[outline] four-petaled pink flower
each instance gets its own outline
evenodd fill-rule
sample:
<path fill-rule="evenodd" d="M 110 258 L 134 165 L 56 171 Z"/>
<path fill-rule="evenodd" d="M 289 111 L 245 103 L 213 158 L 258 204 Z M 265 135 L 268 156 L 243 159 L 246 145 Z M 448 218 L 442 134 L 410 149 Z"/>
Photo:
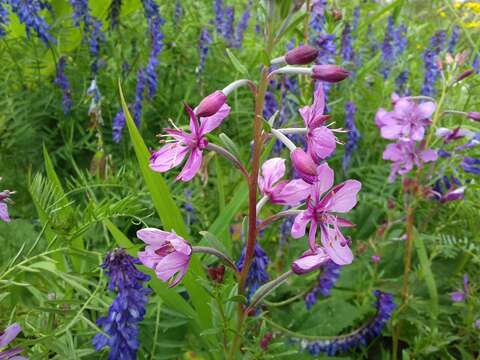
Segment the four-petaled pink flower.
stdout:
<path fill-rule="evenodd" d="M 327 261 L 331 259 L 323 248 L 317 245 L 315 250 L 309 249 L 303 253 L 304 254 L 292 263 L 291 268 L 294 273 L 298 275 L 302 275 L 318 269 Z"/>
<path fill-rule="evenodd" d="M 321 241 L 323 248 L 332 261 L 339 265 L 343 265 L 351 263 L 353 259 L 353 255 L 348 245 L 348 241 L 344 237 L 339 228 L 354 226 L 351 222 L 335 215 L 332 213 L 344 213 L 349 211 L 356 205 L 357 201 L 356 195 L 361 188 L 361 182 L 354 180 L 348 180 L 332 188 L 334 177 L 333 170 L 325 163 L 318 167 L 318 180 L 313 184 L 311 194 L 307 201 L 307 209 L 296 216 L 291 231 L 292 238 L 299 238 L 305 235 L 307 224 L 310 223 L 309 238 L 310 249 L 313 253 L 317 253 L 318 247 L 316 241 L 316 236 L 317 228 L 320 227 L 321 235 Z M 325 196 L 321 196 L 330 188 L 332 189 Z"/>
<path fill-rule="evenodd" d="M 9 343 L 15 339 L 22 329 L 18 323 L 14 323 L 4 330 L 6 331 L 0 331 L 0 349 L 6 347 Z M 24 350 L 18 347 L 2 351 L 0 351 L 0 360 L 29 360 L 22 356 L 16 356 Z"/>
<path fill-rule="evenodd" d="M 435 110 L 435 103 L 431 102 L 426 102 L 419 104 L 405 97 L 400 98 L 394 97 L 394 107 L 393 111 L 389 112 L 382 108 L 379 109 L 375 117 L 375 123 L 380 129 L 382 137 L 390 140 L 397 139 L 409 139 L 419 141 L 423 139 L 425 132 L 425 127 L 431 123 L 430 118 Z"/>
<path fill-rule="evenodd" d="M 165 282 L 170 280 L 170 287 L 177 285 L 182 279 L 186 273 L 192 252 L 191 245 L 181 237 L 174 233 L 167 232 L 154 228 L 147 228 L 137 231 L 137 237 L 146 243 L 147 245 L 144 251 L 138 253 L 139 260 L 146 266 L 154 270 L 158 278 Z"/>
<path fill-rule="evenodd" d="M 298 110 L 304 120 L 307 131 L 307 136 L 306 134 L 308 152 L 316 163 L 320 163 L 324 159 L 331 155 L 335 151 L 337 140 L 332 130 L 325 126 L 324 125 L 325 121 L 329 119 L 330 115 L 324 115 L 325 103 L 325 99 L 322 85 L 319 86 L 314 95 L 314 101 L 312 105 L 304 107 Z"/>
<path fill-rule="evenodd" d="M 266 196 L 268 196 L 270 203 L 288 205 L 294 206 L 306 199 L 309 193 L 311 185 L 300 179 L 279 181 L 285 174 L 286 169 L 285 164 L 285 160 L 281 158 L 272 158 L 265 162 L 262 167 L 261 175 L 259 175 L 258 184 L 261 192 Z"/>
<path fill-rule="evenodd" d="M 180 129 L 165 129 L 166 133 L 174 139 L 174 141 L 165 145 L 157 151 L 153 153 L 150 159 L 150 168 L 155 171 L 160 172 L 165 172 L 179 165 L 189 153 L 189 156 L 182 170 L 176 179 L 186 181 L 191 180 L 199 170 L 202 162 L 202 150 L 206 148 L 208 142 L 205 135 L 216 129 L 230 113 L 230 108 L 227 104 L 223 104 L 217 112 L 210 116 L 206 117 L 200 117 L 200 121 L 198 120 L 194 110 L 187 105 L 184 106 L 190 118 L 190 134 Z"/>
<path fill-rule="evenodd" d="M 9 217 L 7 201 L 8 201 L 10 196 L 13 193 L 5 189 L 5 191 L 0 192 L 0 220 L 4 221 L 5 222 L 10 222 L 10 217 Z"/>
<path fill-rule="evenodd" d="M 383 160 L 389 160 L 393 162 L 388 180 L 389 182 L 393 182 L 398 174 L 403 175 L 412 170 L 414 165 L 418 167 L 422 167 L 424 162 L 429 162 L 437 160 L 438 157 L 437 152 L 431 149 L 422 150 L 422 144 L 418 145 L 413 141 L 401 140 L 396 143 L 388 144 L 383 154 Z"/>

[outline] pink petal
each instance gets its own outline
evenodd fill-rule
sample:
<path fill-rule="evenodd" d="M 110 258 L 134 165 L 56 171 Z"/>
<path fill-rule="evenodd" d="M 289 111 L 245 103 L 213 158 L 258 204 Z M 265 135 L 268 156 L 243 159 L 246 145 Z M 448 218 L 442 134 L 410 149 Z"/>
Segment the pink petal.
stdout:
<path fill-rule="evenodd" d="M 394 143 L 395 144 L 388 144 L 385 149 L 383 153 L 383 159 L 386 160 L 394 161 L 399 161 L 403 159 L 404 155 L 399 145 Z"/>
<path fill-rule="evenodd" d="M 192 251 L 191 245 L 181 237 L 175 234 L 171 234 L 173 235 L 168 239 L 176 251 L 188 256 L 191 255 Z"/>
<path fill-rule="evenodd" d="M 317 162 L 324 159 L 329 156 L 333 153 L 336 147 L 336 138 L 333 132 L 328 127 L 322 126 L 311 131 L 309 138 L 309 144 L 308 151 Z"/>
<path fill-rule="evenodd" d="M 157 265 L 155 271 L 158 278 L 164 281 L 168 281 L 176 273 L 182 270 L 189 263 L 190 257 L 185 255 L 178 252 L 174 252 L 165 256 Z"/>
<path fill-rule="evenodd" d="M 434 102 L 425 102 L 420 104 L 419 104 L 417 108 L 417 114 L 420 119 L 427 119 L 431 117 L 435 111 L 436 107 L 436 106 Z"/>
<path fill-rule="evenodd" d="M 176 142 L 165 145 L 156 152 L 153 153 L 150 159 L 149 167 L 153 170 L 159 172 L 165 172 L 179 165 L 183 160 L 188 152 L 188 148 L 179 144 L 178 142 Z"/>
<path fill-rule="evenodd" d="M 185 110 L 189 116 L 190 122 L 190 130 L 193 136 L 199 136 L 199 126 L 197 118 L 194 112 L 191 108 L 190 106 L 185 103 L 184 106 Z"/>
<path fill-rule="evenodd" d="M 169 285 L 169 287 L 173 287 L 175 286 L 182 280 L 186 273 L 188 269 L 188 263 L 181 268 L 175 277 L 175 278 Z"/>
<path fill-rule="evenodd" d="M 260 190 L 264 193 L 272 191 L 274 184 L 284 176 L 285 172 L 285 160 L 281 158 L 277 157 L 278 158 L 273 158 L 266 161 L 262 166 L 262 176 L 259 177 L 259 184 Z"/>
<path fill-rule="evenodd" d="M 305 211 L 302 212 L 295 217 L 293 225 L 291 231 L 291 236 L 296 239 L 301 237 L 305 235 L 307 225 L 310 220 Z"/>
<path fill-rule="evenodd" d="M 202 163 L 202 151 L 196 147 L 192 151 L 188 159 L 179 175 L 177 176 L 177 180 L 188 181 L 192 179 L 196 175 L 200 168 Z"/>
<path fill-rule="evenodd" d="M 403 126 L 401 125 L 389 125 L 385 124 L 381 129 L 381 136 L 386 139 L 390 139 L 391 140 L 396 139 L 402 134 Z"/>
<path fill-rule="evenodd" d="M 351 250 L 347 244 L 345 239 L 342 234 L 334 229 L 323 226 L 321 228 L 321 238 L 322 244 L 326 252 L 333 262 L 339 265 L 345 265 L 350 264 L 353 260 L 353 254 Z"/>
<path fill-rule="evenodd" d="M 327 196 L 330 196 L 329 206 L 324 209 L 326 210 L 336 212 L 348 212 L 356 205 L 357 201 L 357 194 L 361 188 L 361 183 L 356 180 L 348 180 L 343 183 L 334 187 L 331 191 Z"/>
<path fill-rule="evenodd" d="M 14 340 L 21 331 L 21 327 L 18 323 L 14 323 L 8 327 L 4 330 L 4 332 L 0 337 L 0 348 L 2 348 L 6 346 L 13 340 Z"/>
<path fill-rule="evenodd" d="M 413 128 L 411 133 L 410 136 L 411 139 L 417 141 L 421 141 L 424 137 L 425 132 L 425 128 L 422 126 L 418 126 L 414 128 Z"/>
<path fill-rule="evenodd" d="M 318 87 L 314 94 L 314 101 L 311 107 L 310 108 L 310 122 L 311 122 L 316 118 L 321 115 L 323 115 L 325 107 L 325 98 L 323 88 L 323 86 L 318 86 Z"/>
<path fill-rule="evenodd" d="M 139 251 L 137 254 L 138 259 L 140 260 L 142 264 L 149 268 L 154 269 L 155 269 L 157 264 L 161 261 L 162 257 L 156 254 L 155 252 L 155 248 L 151 246 L 147 246 L 144 251 Z"/>
<path fill-rule="evenodd" d="M 169 240 L 170 237 L 175 234 L 168 232 L 155 228 L 145 228 L 137 231 L 137 237 L 146 243 L 154 246 L 159 247 Z"/>
<path fill-rule="evenodd" d="M 384 126 L 384 121 L 389 114 L 390 113 L 385 110 L 386 109 L 380 108 L 377 112 L 375 116 L 375 124 L 380 128 Z"/>
<path fill-rule="evenodd" d="M 394 115 L 400 119 L 408 119 L 416 109 L 417 105 L 414 102 L 404 98 L 401 98 L 395 103 L 394 108 L 394 112 L 393 110 Z"/>
<path fill-rule="evenodd" d="M 316 233 L 318 225 L 316 221 L 314 220 L 312 220 L 310 224 L 309 234 L 308 237 L 309 245 L 311 250 L 314 251 L 317 246 L 316 241 Z"/>
<path fill-rule="evenodd" d="M 299 275 L 303 274 L 308 273 L 317 269 L 324 263 L 329 260 L 329 258 L 325 251 L 321 247 L 317 247 L 316 252 L 312 252 L 311 250 L 306 251 L 302 256 L 293 262 L 291 267 L 293 272 Z"/>
<path fill-rule="evenodd" d="M 420 155 L 421 159 L 425 162 L 436 161 L 438 157 L 438 156 L 437 152 L 431 149 L 428 149 L 420 153 Z"/>
<path fill-rule="evenodd" d="M 270 199 L 272 203 L 288 205 L 293 206 L 297 205 L 307 198 L 310 193 L 311 185 L 300 179 L 290 180 L 285 186 L 275 186 L 270 196 Z"/>
<path fill-rule="evenodd" d="M 200 118 L 200 134 L 203 135 L 212 131 L 217 128 L 230 113 L 231 109 L 228 104 L 224 104 L 218 111 L 218 112 L 211 116 L 207 117 Z"/>
<path fill-rule="evenodd" d="M 333 186 L 334 178 L 334 173 L 327 163 L 323 163 L 317 167 L 317 178 L 312 189 L 312 196 L 317 204 L 320 200 L 321 195 L 331 188 Z"/>
<path fill-rule="evenodd" d="M 10 222 L 10 219 L 8 211 L 8 207 L 6 203 L 2 202 L 0 202 L 0 219 L 4 221 L 5 222 Z"/>

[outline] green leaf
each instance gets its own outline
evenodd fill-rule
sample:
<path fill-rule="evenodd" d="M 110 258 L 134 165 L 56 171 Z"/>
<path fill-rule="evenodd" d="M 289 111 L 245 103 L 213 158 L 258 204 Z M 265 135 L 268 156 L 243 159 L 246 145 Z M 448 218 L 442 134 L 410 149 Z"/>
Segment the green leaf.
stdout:
<path fill-rule="evenodd" d="M 242 64 L 234 54 L 227 48 L 226 51 L 228 56 L 234 67 L 240 74 L 244 75 L 248 75 L 248 71 L 246 67 Z"/>

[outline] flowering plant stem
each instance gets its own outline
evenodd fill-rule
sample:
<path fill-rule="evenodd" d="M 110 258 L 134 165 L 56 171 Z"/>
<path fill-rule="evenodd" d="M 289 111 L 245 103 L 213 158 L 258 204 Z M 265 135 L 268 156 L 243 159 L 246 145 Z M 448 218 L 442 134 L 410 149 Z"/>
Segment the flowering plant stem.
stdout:
<path fill-rule="evenodd" d="M 263 299 L 279 286 L 287 280 L 290 276 L 294 274 L 292 270 L 288 270 L 288 271 L 271 281 L 265 284 L 256 291 L 252 298 L 249 306 L 245 311 L 245 313 L 248 313 L 261 303 Z"/>
<path fill-rule="evenodd" d="M 236 266 L 234 261 L 227 255 L 220 251 L 216 249 L 211 247 L 197 246 L 192 246 L 192 252 L 195 253 L 202 253 L 212 255 L 217 257 L 218 258 L 227 265 L 231 267 L 235 272 L 239 272 Z"/>

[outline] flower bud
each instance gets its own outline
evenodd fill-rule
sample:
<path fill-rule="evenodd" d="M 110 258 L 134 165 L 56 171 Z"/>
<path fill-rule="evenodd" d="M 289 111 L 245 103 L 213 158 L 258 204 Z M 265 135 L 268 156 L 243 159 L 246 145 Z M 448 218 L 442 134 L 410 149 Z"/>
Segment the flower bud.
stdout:
<path fill-rule="evenodd" d="M 336 65 L 332 65 L 328 64 L 329 65 L 317 65 L 313 66 L 312 73 L 312 78 L 316 80 L 321 80 L 327 82 L 336 83 L 334 82 L 339 82 L 347 78 L 350 74 L 348 71 L 341 67 Z"/>
<path fill-rule="evenodd" d="M 287 52 L 285 56 L 285 60 L 287 64 L 292 65 L 305 65 L 310 63 L 316 59 L 318 55 L 318 50 L 308 45 L 303 45 Z"/>
<path fill-rule="evenodd" d="M 300 275 L 306 274 L 316 270 L 322 266 L 326 262 L 330 260 L 329 256 L 327 254 L 323 248 L 317 246 L 314 252 L 310 249 L 303 253 L 304 254 L 294 261 L 291 266 L 291 269 L 295 274 Z"/>
<path fill-rule="evenodd" d="M 467 70 L 463 72 L 457 77 L 456 82 L 458 82 L 468 77 L 474 73 L 474 70 L 472 69 L 468 69 L 470 70 Z"/>
<path fill-rule="evenodd" d="M 296 148 L 295 150 L 291 152 L 291 158 L 293 166 L 303 180 L 311 184 L 315 181 L 317 174 L 316 165 L 312 158 L 305 151 L 300 148 Z"/>
<path fill-rule="evenodd" d="M 476 121 L 480 121 L 480 112 L 469 112 L 468 114 L 467 112 L 467 117 L 472 120 Z"/>
<path fill-rule="evenodd" d="M 196 108 L 194 113 L 199 117 L 208 117 L 213 115 L 218 112 L 221 107 L 226 103 L 227 98 L 225 94 L 221 91 L 217 90 L 203 99 Z"/>

